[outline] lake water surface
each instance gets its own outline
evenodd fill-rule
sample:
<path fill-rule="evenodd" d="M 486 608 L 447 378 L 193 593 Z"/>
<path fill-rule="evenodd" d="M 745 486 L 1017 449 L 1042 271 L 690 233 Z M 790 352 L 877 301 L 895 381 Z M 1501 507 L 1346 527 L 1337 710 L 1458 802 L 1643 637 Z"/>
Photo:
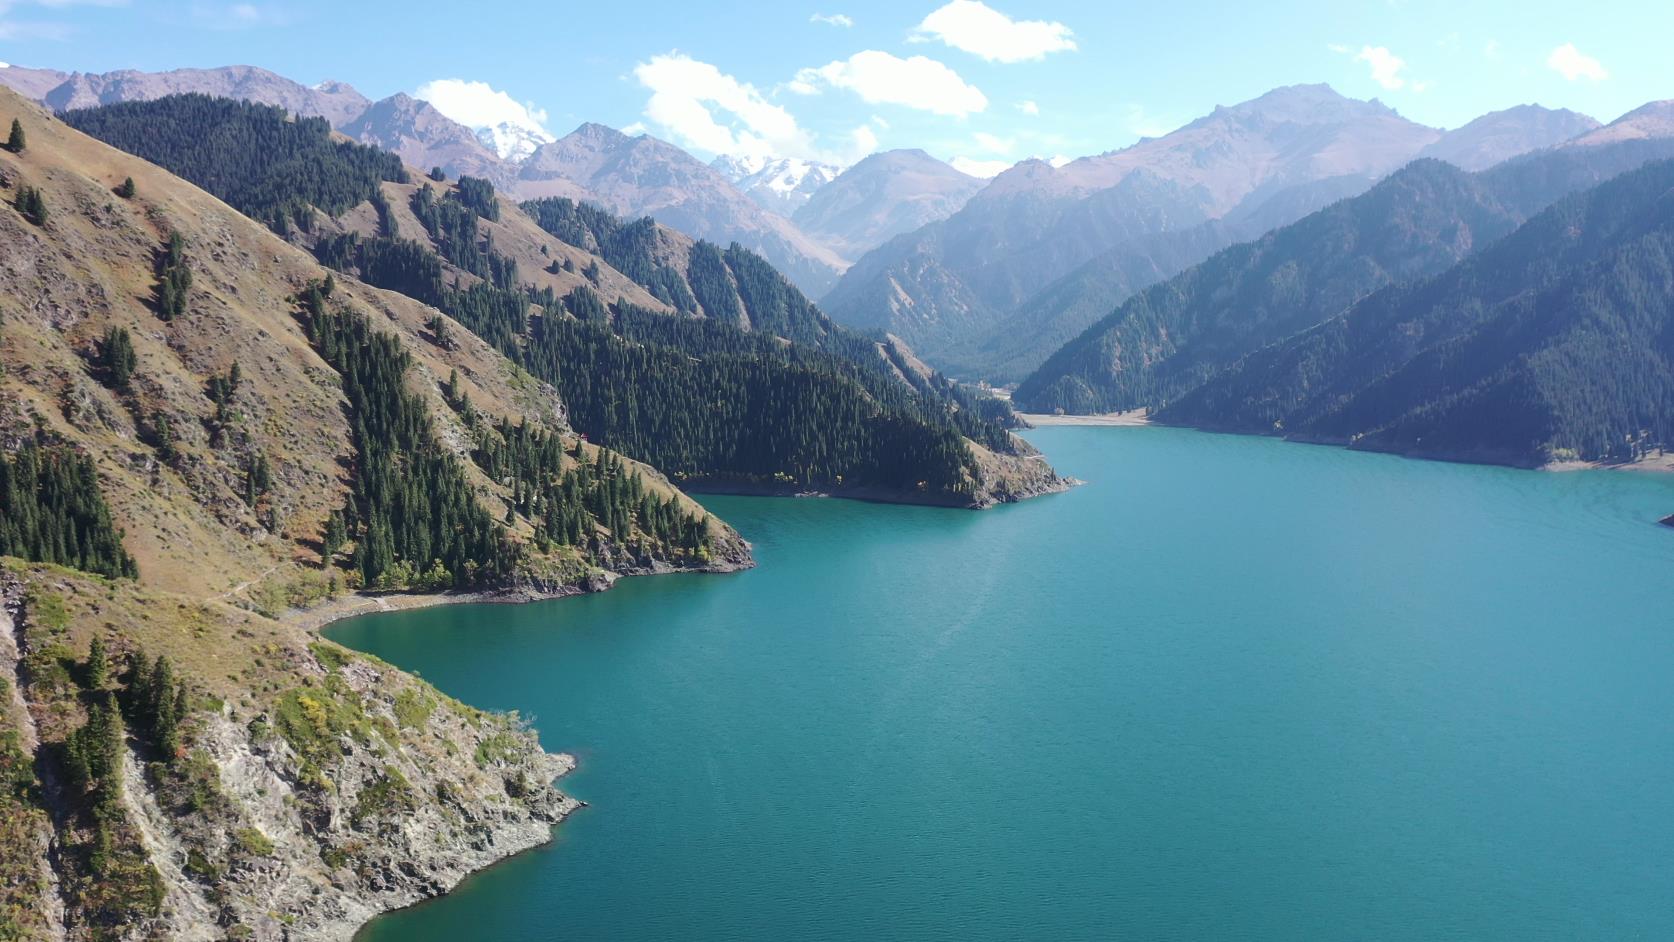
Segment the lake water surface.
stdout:
<path fill-rule="evenodd" d="M 1674 478 L 1627 473 L 1548 474 L 1416 461 L 1273 441 L 1162 429 L 1058 428 L 1029 434 L 1061 471 L 1092 482 L 1072 492 L 981 513 L 824 500 L 713 497 L 704 502 L 754 542 L 760 567 L 745 574 L 632 579 L 601 595 L 523 606 L 461 606 L 367 617 L 332 628 L 332 637 L 419 673 L 469 704 L 535 716 L 547 748 L 576 753 L 581 766 L 563 787 L 591 803 L 557 830 L 555 843 L 488 870 L 443 899 L 374 922 L 363 942 L 485 940 L 1489 939 L 1674 938 L 1674 533 L 1653 522 L 1674 509 Z"/>

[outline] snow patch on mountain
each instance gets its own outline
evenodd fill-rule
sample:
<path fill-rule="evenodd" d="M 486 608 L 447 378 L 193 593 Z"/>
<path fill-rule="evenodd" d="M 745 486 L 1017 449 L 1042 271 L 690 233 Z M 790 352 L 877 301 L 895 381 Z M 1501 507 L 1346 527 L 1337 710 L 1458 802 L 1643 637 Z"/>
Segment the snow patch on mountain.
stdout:
<path fill-rule="evenodd" d="M 504 160 L 519 163 L 529 158 L 540 145 L 553 142 L 556 138 L 539 129 L 510 122 L 503 122 L 493 126 L 474 128 L 474 132 L 481 143 Z"/>
<path fill-rule="evenodd" d="M 721 155 L 710 165 L 766 209 L 787 216 L 806 203 L 813 194 L 837 177 L 842 168 L 834 165 L 800 158 Z"/>

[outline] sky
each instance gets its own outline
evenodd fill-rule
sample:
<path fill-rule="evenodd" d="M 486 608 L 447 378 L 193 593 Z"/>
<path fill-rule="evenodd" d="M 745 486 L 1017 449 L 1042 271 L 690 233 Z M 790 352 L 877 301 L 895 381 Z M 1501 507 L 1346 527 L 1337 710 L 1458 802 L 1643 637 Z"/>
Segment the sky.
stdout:
<path fill-rule="evenodd" d="M 1667 39 L 1674 34 L 1674 5 L 1664 0 L 1580 3 L 1569 0 L 1272 0 L 1264 4 L 1109 0 L 924 0 L 773 2 L 388 2 L 379 0 L 0 0 L 0 62 L 76 72 L 255 64 L 305 83 L 344 80 L 375 100 L 402 90 L 425 98 L 462 123 L 478 127 L 506 121 L 560 137 L 585 120 L 655 134 L 707 159 L 719 153 L 803 157 L 846 165 L 875 150 L 916 147 L 984 175 L 1028 157 L 1059 159 L 1114 150 L 1281 85 L 1324 82 L 1352 98 L 1377 98 L 1415 121 L 1451 129 L 1489 111 L 1529 102 L 1581 111 L 1607 122 L 1647 101 L 1674 97 Z"/>

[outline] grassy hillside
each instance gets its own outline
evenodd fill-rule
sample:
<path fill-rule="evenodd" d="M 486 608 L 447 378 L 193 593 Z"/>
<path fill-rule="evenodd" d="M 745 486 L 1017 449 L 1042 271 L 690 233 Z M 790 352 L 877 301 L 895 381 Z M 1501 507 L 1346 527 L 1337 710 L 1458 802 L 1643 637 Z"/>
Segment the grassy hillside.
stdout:
<path fill-rule="evenodd" d="M 24 490 L 2 485 L 8 551 L 104 571 L 105 575 L 13 558 L 0 563 L 0 938 L 344 939 L 369 915 L 437 893 L 493 859 L 546 840 L 550 824 L 574 806 L 548 785 L 564 766 L 514 720 L 468 709 L 394 669 L 327 645 L 301 626 L 320 620 L 306 612 L 366 582 L 393 589 L 459 588 L 547 596 L 602 585 L 618 573 L 733 568 L 749 562 L 739 537 L 648 468 L 578 439 L 557 393 L 433 307 L 322 267 L 313 256 L 194 185 L 71 129 L 9 91 L 0 91 L 0 123 L 22 122 L 27 146 L 0 156 L 0 437 L 10 456 L 42 450 L 57 462 L 20 528 Z M 470 532 L 504 565 L 456 565 L 454 538 Z M 8 463 L 8 481 L 35 466 Z M 119 530 L 120 553 L 100 540 Z"/>
<path fill-rule="evenodd" d="M 817 490 L 902 500 L 979 507 L 1063 486 L 1010 431 L 1006 404 L 901 367 L 894 348 L 838 328 L 776 270 L 750 251 L 692 242 L 647 220 L 626 224 L 604 212 L 558 199 L 527 204 L 533 219 L 477 179 L 429 180 L 410 170 L 370 179 L 361 168 L 382 166 L 375 151 L 331 140 L 320 127 L 304 128 L 271 109 L 187 96 L 70 113 L 66 119 L 233 199 L 264 192 L 257 179 L 272 169 L 258 163 L 225 165 L 200 141 L 280 142 L 281 168 L 302 193 L 350 194 L 331 204 L 273 210 L 268 199 L 243 206 L 334 268 L 439 308 L 538 379 L 553 384 L 570 404 L 578 431 L 688 482 L 763 490 Z M 672 321 L 702 320 L 703 325 L 626 333 L 623 324 L 643 324 L 634 313 L 673 314 Z M 357 186 L 365 200 L 346 209 Z"/>

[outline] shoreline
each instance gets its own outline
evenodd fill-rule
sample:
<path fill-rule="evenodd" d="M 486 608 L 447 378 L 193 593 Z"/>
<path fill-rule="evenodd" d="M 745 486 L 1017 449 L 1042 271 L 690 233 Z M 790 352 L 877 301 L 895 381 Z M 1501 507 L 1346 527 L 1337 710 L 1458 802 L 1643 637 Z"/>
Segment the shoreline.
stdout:
<path fill-rule="evenodd" d="M 578 582 L 549 587 L 528 585 L 466 592 L 416 593 L 354 593 L 284 613 L 279 618 L 324 638 L 326 629 L 339 622 L 366 615 L 400 612 L 450 605 L 481 604 L 522 605 L 608 591 L 622 579 L 639 576 L 683 574 L 726 574 L 754 568 L 753 558 L 746 562 L 720 561 L 707 567 L 688 569 L 652 569 L 622 573 L 598 572 Z M 510 844 L 507 853 L 462 874 L 458 880 L 434 895 L 377 912 L 353 927 L 347 938 L 358 941 L 371 923 L 385 915 L 419 907 L 450 894 L 471 879 L 504 862 L 553 843 L 559 825 L 588 804 L 558 789 L 558 783 L 578 767 L 575 755 L 561 751 L 543 754 L 553 774 L 547 785 L 558 795 L 559 811 L 540 840 Z M 788 486 L 779 488 L 725 481 L 687 481 L 677 485 L 692 494 L 848 499 L 877 503 L 975 509 L 971 504 L 914 500 L 915 496 L 857 488 L 831 492 Z M 1098 415 L 1019 415 L 1035 427 L 1146 427 L 1153 426 L 1144 410 Z M 1591 470 L 1619 470 L 1674 473 L 1674 454 L 1660 453 L 1656 456 L 1624 464 L 1578 461 L 1552 462 L 1529 470 L 1560 472 Z M 1255 434 L 1298 444 L 1324 444 L 1356 450 L 1343 444 Z M 1405 455 L 1417 459 L 1493 465 L 1489 462 Z M 1674 514 L 1659 522 L 1674 528 Z M 1063 479 L 1067 489 L 1082 482 Z"/>
<path fill-rule="evenodd" d="M 1421 460 L 1562 473 L 1580 471 L 1619 471 L 1649 473 L 1674 473 L 1674 451 L 1660 451 L 1632 461 L 1622 462 L 1571 459 L 1550 461 L 1539 465 L 1417 450 L 1404 451 L 1357 445 L 1354 441 L 1331 438 L 1320 438 L 1187 425 L 1172 425 L 1151 420 L 1146 408 L 1124 412 L 1093 414 L 1054 414 L 1016 413 L 1033 427 L 1146 427 L 1177 428 L 1210 433 L 1275 439 L 1289 443 L 1319 445 L 1369 453 L 1386 454 Z"/>
<path fill-rule="evenodd" d="M 548 587 L 529 585 L 466 592 L 414 593 L 352 593 L 282 613 L 278 619 L 328 641 L 324 631 L 338 622 L 367 615 L 403 612 L 452 605 L 479 604 L 522 605 L 608 591 L 622 579 L 643 576 L 683 574 L 731 574 L 755 567 L 754 557 L 745 557 L 746 561 L 722 560 L 700 569 L 653 568 L 619 573 L 601 571 L 577 582 Z M 546 783 L 556 799 L 553 817 L 538 837 L 517 828 L 499 836 L 506 852 L 459 874 L 458 879 L 430 895 L 395 906 L 379 909 L 345 928 L 337 937 L 353 942 L 379 917 L 432 902 L 453 892 L 470 879 L 520 855 L 552 844 L 558 827 L 587 803 L 559 789 L 558 783 L 577 768 L 578 760 L 572 752 L 540 752 L 550 776 Z M 372 656 L 351 647 L 359 655 Z M 393 669 L 406 671 L 397 665 L 390 665 Z"/>
<path fill-rule="evenodd" d="M 357 617 L 453 605 L 480 604 L 528 604 L 608 591 L 624 578 L 676 574 L 728 574 L 751 569 L 757 565 L 745 541 L 743 557 L 717 559 L 706 566 L 690 568 L 652 567 L 622 572 L 597 571 L 578 581 L 553 585 L 527 583 L 486 590 L 418 593 L 358 591 L 283 612 L 276 619 L 323 638 L 333 624 Z M 849 499 L 886 504 L 976 510 L 1068 489 L 1082 482 L 1054 477 L 1054 485 L 975 501 L 925 499 L 926 495 L 858 487 L 824 491 L 792 486 L 774 487 L 746 482 L 692 480 L 673 482 L 681 491 L 691 494 Z M 460 875 L 459 879 L 431 896 L 375 912 L 351 928 L 345 939 L 357 939 L 373 921 L 384 915 L 422 905 L 451 893 L 469 879 L 519 855 L 553 843 L 558 825 L 587 804 L 560 790 L 557 783 L 576 768 L 577 760 L 572 753 L 556 752 L 542 754 L 554 773 L 547 786 L 556 794 L 560 810 L 539 841 L 515 841 L 507 846 L 508 852 Z"/>
<path fill-rule="evenodd" d="M 1034 427 L 1142 427 L 1152 425 L 1146 407 L 1125 412 L 1080 415 L 1066 414 L 1057 414 L 1017 413 L 1019 417 Z"/>

